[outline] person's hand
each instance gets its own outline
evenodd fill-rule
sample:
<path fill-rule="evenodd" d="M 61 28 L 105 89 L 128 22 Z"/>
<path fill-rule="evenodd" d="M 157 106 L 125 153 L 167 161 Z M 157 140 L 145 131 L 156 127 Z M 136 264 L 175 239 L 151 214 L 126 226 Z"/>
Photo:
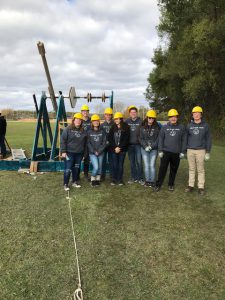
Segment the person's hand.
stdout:
<path fill-rule="evenodd" d="M 180 153 L 179 156 L 180 159 L 183 159 L 185 155 L 183 154 L 185 153 Z"/>
<path fill-rule="evenodd" d="M 208 161 L 210 158 L 210 153 L 206 153 L 205 156 L 205 161 Z"/>
<path fill-rule="evenodd" d="M 164 154 L 161 150 L 158 155 L 159 155 L 160 158 L 162 158 Z"/>
<path fill-rule="evenodd" d="M 67 155 L 66 152 L 63 152 L 61 155 L 62 158 L 66 158 Z"/>
<path fill-rule="evenodd" d="M 115 148 L 115 153 L 120 153 L 120 148 L 118 147 Z"/>
<path fill-rule="evenodd" d="M 149 152 L 149 150 L 150 152 L 152 148 L 151 147 L 151 146 L 147 146 L 145 149 L 145 151 Z"/>

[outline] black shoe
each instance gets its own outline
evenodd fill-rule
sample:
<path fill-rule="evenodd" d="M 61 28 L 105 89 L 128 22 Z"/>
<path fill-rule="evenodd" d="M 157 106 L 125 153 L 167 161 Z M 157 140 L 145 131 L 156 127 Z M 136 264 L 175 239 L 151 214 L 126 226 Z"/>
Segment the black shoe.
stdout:
<path fill-rule="evenodd" d="M 96 180 L 95 183 L 96 186 L 99 186 L 100 185 L 100 181 L 98 180 Z"/>
<path fill-rule="evenodd" d="M 155 187 L 155 183 L 154 182 L 150 182 L 149 185 L 149 187 L 154 188 Z"/>
<path fill-rule="evenodd" d="M 155 192 L 159 192 L 160 190 L 160 186 L 155 186 L 154 189 Z"/>
<path fill-rule="evenodd" d="M 92 187 L 96 187 L 96 181 L 94 179 L 92 182 L 91 180 L 91 185 Z"/>
<path fill-rule="evenodd" d="M 143 186 L 146 187 L 150 187 L 151 185 L 149 184 L 151 183 L 146 181 Z"/>
<path fill-rule="evenodd" d="M 201 188 L 198 189 L 198 194 L 202 196 L 206 195 L 205 194 L 205 190 Z"/>
<path fill-rule="evenodd" d="M 172 192 L 174 191 L 174 186 L 170 185 L 172 186 L 168 186 L 168 190 Z"/>

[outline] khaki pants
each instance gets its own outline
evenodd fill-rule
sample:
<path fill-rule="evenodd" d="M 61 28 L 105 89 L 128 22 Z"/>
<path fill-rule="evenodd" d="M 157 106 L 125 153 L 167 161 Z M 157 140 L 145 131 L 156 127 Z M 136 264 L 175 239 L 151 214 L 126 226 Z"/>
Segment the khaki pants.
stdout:
<path fill-rule="evenodd" d="M 191 187 L 194 187 L 195 183 L 195 177 L 196 169 L 197 167 L 198 181 L 198 188 L 204 189 L 205 180 L 205 176 L 204 161 L 206 151 L 204 149 L 196 150 L 192 149 L 188 149 L 187 152 L 187 156 L 189 168 L 189 184 L 187 184 Z"/>

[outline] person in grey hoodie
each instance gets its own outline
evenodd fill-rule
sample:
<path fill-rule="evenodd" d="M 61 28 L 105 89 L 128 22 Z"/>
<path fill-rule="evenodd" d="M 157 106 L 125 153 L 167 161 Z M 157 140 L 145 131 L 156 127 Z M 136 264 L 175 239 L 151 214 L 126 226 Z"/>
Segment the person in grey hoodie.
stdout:
<path fill-rule="evenodd" d="M 155 183 L 155 165 L 157 157 L 158 141 L 158 137 L 160 130 L 160 126 L 156 120 L 156 112 L 153 110 L 149 110 L 146 115 L 146 117 L 140 129 L 139 142 L 140 140 L 141 147 L 141 151 L 142 157 L 144 164 L 145 182 L 144 186 L 147 187 L 154 187 Z"/>
<path fill-rule="evenodd" d="M 87 143 L 89 152 L 90 159 L 93 167 L 91 177 L 91 186 L 95 187 L 96 186 L 100 185 L 100 182 L 102 170 L 102 165 L 107 139 L 106 141 L 106 136 L 105 132 L 101 129 L 100 128 L 100 118 L 98 115 L 94 114 L 91 118 L 92 126 L 91 124 L 91 129 L 87 132 L 88 139 Z"/>
<path fill-rule="evenodd" d="M 139 136 L 139 132 L 142 121 L 140 117 L 138 117 L 138 110 L 136 106 L 132 105 L 128 107 L 128 109 L 130 117 L 125 121 L 128 124 L 130 128 L 130 138 L 128 150 L 128 156 L 130 161 L 131 171 L 131 177 L 128 183 L 131 184 L 135 182 L 138 182 L 143 185 L 144 184 L 143 177 L 142 157 L 141 156 L 141 147 L 138 136 Z"/>
<path fill-rule="evenodd" d="M 91 119 L 89 115 L 89 106 L 85 104 L 81 106 L 81 113 L 83 117 L 82 128 L 83 126 L 84 131 L 88 132 L 90 130 L 91 126 Z M 90 163 L 88 150 L 88 148 L 86 152 L 85 150 L 85 154 L 83 160 L 83 165 L 84 179 L 85 177 L 88 181 L 89 179 L 88 175 L 89 173 L 89 165 Z"/>
<path fill-rule="evenodd" d="M 71 172 L 72 174 L 72 186 L 80 189 L 81 185 L 77 182 L 79 181 L 80 165 L 86 148 L 87 136 L 86 132 L 83 130 L 82 125 L 83 118 L 81 113 L 75 113 L 71 125 L 64 129 L 60 139 L 60 148 L 61 156 L 65 159 L 64 174 L 64 190 L 67 191 L 69 190 L 69 183 Z"/>
<path fill-rule="evenodd" d="M 176 176 L 180 161 L 180 159 L 184 158 L 184 154 L 186 151 L 186 134 L 185 127 L 181 124 L 178 123 L 178 113 L 176 109 L 171 109 L 168 113 L 169 121 L 166 125 L 162 126 L 159 135 L 158 148 L 160 160 L 160 165 L 159 170 L 158 179 L 156 183 L 155 190 L 157 192 L 159 191 L 162 185 L 166 175 L 169 164 L 170 165 L 170 169 L 168 187 L 169 191 L 174 191 L 174 184 Z"/>
<path fill-rule="evenodd" d="M 100 128 L 105 132 L 107 139 L 107 145 L 105 149 L 104 154 L 102 168 L 102 176 L 101 180 L 105 180 L 106 174 L 107 164 L 108 166 L 110 179 L 112 179 L 112 154 L 110 150 L 108 138 L 109 132 L 111 128 L 114 123 L 112 118 L 113 114 L 113 109 L 109 107 L 105 109 L 104 114 L 105 121 L 100 125 Z"/>
<path fill-rule="evenodd" d="M 211 136 L 209 126 L 202 118 L 203 109 L 199 106 L 195 106 L 192 111 L 192 115 L 193 119 L 191 121 L 187 126 L 187 156 L 189 168 L 189 179 L 188 186 L 185 190 L 185 192 L 192 192 L 194 188 L 195 182 L 195 174 L 197 168 L 198 182 L 198 191 L 200 195 L 204 195 L 205 193 L 204 187 L 205 183 L 205 174 L 204 161 L 210 160 L 211 142 Z"/>

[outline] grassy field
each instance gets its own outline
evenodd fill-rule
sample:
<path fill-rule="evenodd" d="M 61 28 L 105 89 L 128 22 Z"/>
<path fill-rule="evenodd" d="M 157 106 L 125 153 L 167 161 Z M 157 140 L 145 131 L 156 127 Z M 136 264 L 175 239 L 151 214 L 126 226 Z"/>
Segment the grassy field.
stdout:
<path fill-rule="evenodd" d="M 206 164 L 207 196 L 199 197 L 196 191 L 190 195 L 183 193 L 187 180 L 187 160 L 182 161 L 177 178 L 176 190 L 172 193 L 168 192 L 165 185 L 161 192 L 155 193 L 139 185 L 110 187 L 107 180 L 101 187 L 94 190 L 84 180 L 81 191 L 73 190 L 71 194 L 71 201 L 79 252 L 84 299 L 116 300 L 157 299 L 225 299 L 225 187 L 224 183 L 225 165 L 225 150 L 224 146 L 214 145 L 212 153 L 212 159 Z M 1 222 L 0 239 L 1 243 L 0 260 L 0 299 L 70 299 L 77 282 L 77 273 L 75 268 L 73 242 L 70 224 L 68 202 L 62 189 L 62 173 L 54 173 L 38 175 L 36 181 L 32 176 L 8 172 L 0 172 L 0 200 Z M 15 147 L 21 147 L 30 150 L 33 139 L 34 124 L 10 123 L 8 130 L 8 141 Z M 128 162 L 126 162 L 126 178 L 128 178 Z"/>

